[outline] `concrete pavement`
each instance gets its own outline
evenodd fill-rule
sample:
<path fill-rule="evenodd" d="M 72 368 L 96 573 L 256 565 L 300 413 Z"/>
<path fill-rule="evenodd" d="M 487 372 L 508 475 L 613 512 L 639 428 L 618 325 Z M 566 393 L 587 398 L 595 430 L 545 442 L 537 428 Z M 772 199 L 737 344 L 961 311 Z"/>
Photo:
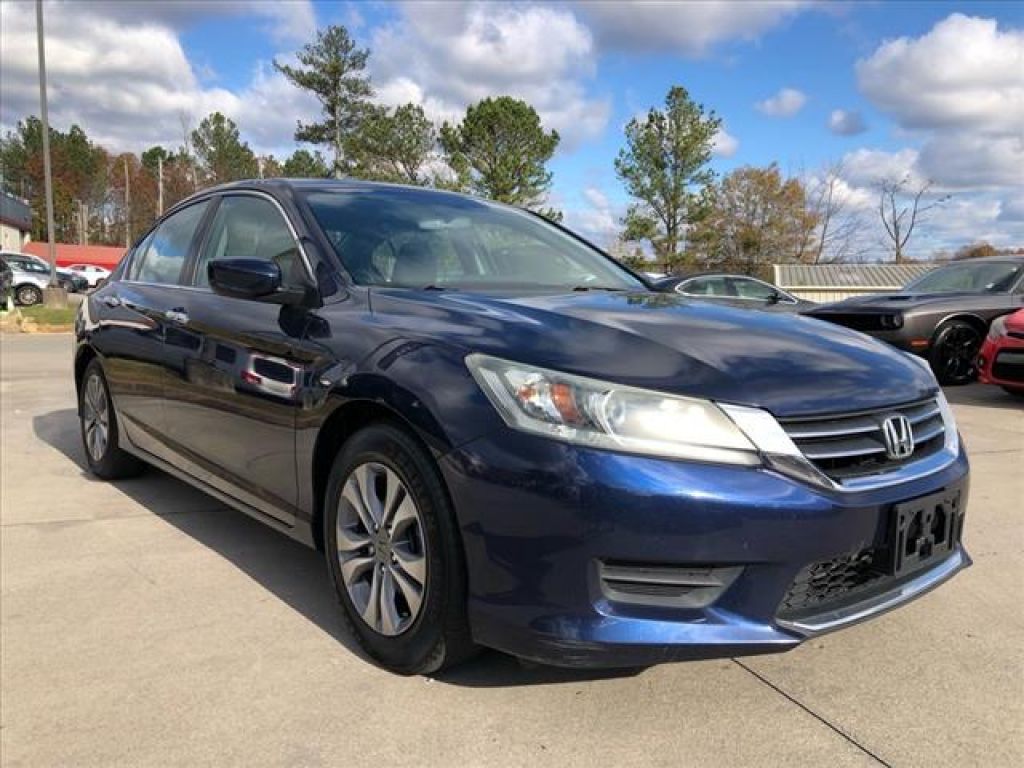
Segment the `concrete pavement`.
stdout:
<path fill-rule="evenodd" d="M 355 652 L 343 629 L 318 555 L 156 470 L 117 485 L 95 481 L 85 474 L 74 409 L 69 335 L 0 337 L 2 436 L 0 746 L 3 766 L 323 765 L 830 765 L 1022 765 L 1024 757 L 1024 406 L 996 389 L 974 386 L 949 392 L 974 462 L 966 539 L 976 565 L 936 592 L 878 620 L 815 640 L 784 656 L 676 664 L 633 673 L 589 673 L 525 667 L 493 652 L 440 679 L 402 678 L 380 671 Z"/>

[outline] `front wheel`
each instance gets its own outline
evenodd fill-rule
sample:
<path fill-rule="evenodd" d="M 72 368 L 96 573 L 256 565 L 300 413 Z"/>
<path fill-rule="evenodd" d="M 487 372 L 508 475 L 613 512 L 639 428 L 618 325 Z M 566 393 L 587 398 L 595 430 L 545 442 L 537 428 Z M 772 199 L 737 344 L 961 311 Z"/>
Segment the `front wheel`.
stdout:
<path fill-rule="evenodd" d="M 22 306 L 33 306 L 42 302 L 43 296 L 41 289 L 33 285 L 23 285 L 15 289 L 15 299 L 18 304 Z"/>
<path fill-rule="evenodd" d="M 329 570 L 350 629 L 364 650 L 381 665 L 399 674 L 430 674 L 467 658 L 473 651 L 466 616 L 466 581 L 464 561 L 453 513 L 433 459 L 410 435 L 390 425 L 374 425 L 360 431 L 346 443 L 333 464 L 325 498 L 325 546 Z"/>
<path fill-rule="evenodd" d="M 982 342 L 982 335 L 973 324 L 955 319 L 943 325 L 936 334 L 929 358 L 930 365 L 939 383 L 945 385 L 961 385 L 969 383 L 976 377 L 976 358 Z"/>

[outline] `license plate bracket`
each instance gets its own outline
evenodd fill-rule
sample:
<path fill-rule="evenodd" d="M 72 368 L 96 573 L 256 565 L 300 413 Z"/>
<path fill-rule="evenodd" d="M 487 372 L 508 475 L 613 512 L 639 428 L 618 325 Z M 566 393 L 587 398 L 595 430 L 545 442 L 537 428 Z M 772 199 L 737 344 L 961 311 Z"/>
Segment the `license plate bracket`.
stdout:
<path fill-rule="evenodd" d="M 892 549 L 891 574 L 897 576 L 917 570 L 945 557 L 951 552 L 960 540 L 962 533 L 964 510 L 962 487 L 955 486 L 936 493 L 894 505 L 891 520 L 891 535 Z"/>

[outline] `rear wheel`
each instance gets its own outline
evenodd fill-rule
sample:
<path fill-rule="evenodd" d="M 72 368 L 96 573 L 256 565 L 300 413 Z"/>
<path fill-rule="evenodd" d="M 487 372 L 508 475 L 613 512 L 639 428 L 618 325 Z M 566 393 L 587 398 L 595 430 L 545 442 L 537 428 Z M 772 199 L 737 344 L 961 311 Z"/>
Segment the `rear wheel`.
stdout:
<path fill-rule="evenodd" d="M 349 627 L 365 651 L 384 667 L 402 674 L 429 674 L 451 666 L 473 654 L 466 616 L 466 579 L 463 558 L 453 513 L 431 456 L 403 431 L 388 425 L 376 425 L 361 430 L 344 445 L 331 470 L 325 500 L 325 537 L 328 566 Z"/>
<path fill-rule="evenodd" d="M 42 302 L 43 296 L 41 289 L 34 285 L 23 285 L 15 288 L 15 299 L 18 304 L 24 306 L 33 306 Z"/>
<path fill-rule="evenodd" d="M 140 460 L 120 449 L 118 425 L 101 365 L 95 358 L 88 364 L 79 389 L 79 409 L 82 439 L 89 468 L 93 474 L 105 480 L 114 480 L 137 475 L 145 466 Z"/>
<path fill-rule="evenodd" d="M 931 349 L 929 362 L 940 384 L 949 385 L 960 385 L 970 383 L 976 376 L 976 358 L 982 342 L 982 334 L 973 324 L 960 320 L 954 320 L 943 325 L 936 334 Z"/>

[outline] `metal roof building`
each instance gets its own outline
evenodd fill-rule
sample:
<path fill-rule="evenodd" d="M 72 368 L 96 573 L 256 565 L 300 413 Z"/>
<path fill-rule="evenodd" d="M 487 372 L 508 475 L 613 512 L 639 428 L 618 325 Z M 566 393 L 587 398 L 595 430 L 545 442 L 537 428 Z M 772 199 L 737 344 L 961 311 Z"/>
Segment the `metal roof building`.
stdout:
<path fill-rule="evenodd" d="M 872 263 L 855 264 L 824 264 L 816 265 L 794 264 L 773 264 L 774 282 L 777 286 L 802 299 L 819 302 L 830 302 L 864 294 L 893 292 L 939 265 L 934 263 L 891 264 Z"/>

